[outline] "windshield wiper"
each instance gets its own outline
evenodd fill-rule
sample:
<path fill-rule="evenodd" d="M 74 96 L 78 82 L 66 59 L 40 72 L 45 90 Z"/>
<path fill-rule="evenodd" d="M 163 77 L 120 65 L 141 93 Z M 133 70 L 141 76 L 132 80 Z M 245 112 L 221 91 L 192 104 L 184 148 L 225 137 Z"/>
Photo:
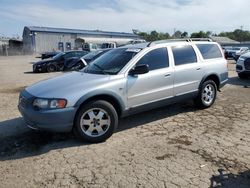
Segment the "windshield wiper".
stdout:
<path fill-rule="evenodd" d="M 103 74 L 107 75 L 109 73 L 105 72 L 105 71 L 102 67 L 97 64 L 93 63 L 92 65 L 96 66 Z"/>

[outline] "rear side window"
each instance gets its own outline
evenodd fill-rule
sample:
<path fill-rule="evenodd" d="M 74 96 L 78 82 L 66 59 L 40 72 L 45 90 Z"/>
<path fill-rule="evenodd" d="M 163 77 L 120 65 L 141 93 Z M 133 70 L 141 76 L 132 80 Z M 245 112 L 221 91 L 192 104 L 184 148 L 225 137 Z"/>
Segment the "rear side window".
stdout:
<path fill-rule="evenodd" d="M 76 57 L 81 57 L 87 54 L 87 52 L 85 51 L 79 51 L 75 52 L 75 54 Z"/>
<path fill-rule="evenodd" d="M 201 53 L 203 57 L 203 59 L 208 59 L 221 58 L 222 56 L 221 52 L 218 46 L 219 45 L 213 44 L 199 44 L 195 45 L 197 46 Z"/>
<path fill-rule="evenodd" d="M 65 59 L 70 58 L 75 56 L 75 52 L 69 52 L 65 54 L 64 57 Z"/>
<path fill-rule="evenodd" d="M 192 46 L 188 45 L 184 45 L 186 46 L 178 46 L 172 47 L 173 54 L 175 63 L 176 66 L 181 65 L 193 63 L 196 63 L 197 61 L 197 57 L 195 52 Z"/>
<path fill-rule="evenodd" d="M 169 62 L 168 53 L 166 48 L 157 48 L 159 49 L 155 49 L 149 52 L 142 57 L 137 64 L 138 65 L 147 64 L 149 66 L 149 70 L 154 70 L 169 67 Z"/>

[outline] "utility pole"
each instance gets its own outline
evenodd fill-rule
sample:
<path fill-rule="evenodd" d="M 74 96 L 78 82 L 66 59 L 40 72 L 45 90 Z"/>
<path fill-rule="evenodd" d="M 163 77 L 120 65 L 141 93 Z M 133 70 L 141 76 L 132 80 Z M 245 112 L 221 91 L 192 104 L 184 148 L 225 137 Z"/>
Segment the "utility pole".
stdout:
<path fill-rule="evenodd" d="M 243 31 L 243 25 L 241 25 L 240 28 L 241 31 L 240 36 L 240 43 L 242 43 L 243 37 L 242 39 Z"/>

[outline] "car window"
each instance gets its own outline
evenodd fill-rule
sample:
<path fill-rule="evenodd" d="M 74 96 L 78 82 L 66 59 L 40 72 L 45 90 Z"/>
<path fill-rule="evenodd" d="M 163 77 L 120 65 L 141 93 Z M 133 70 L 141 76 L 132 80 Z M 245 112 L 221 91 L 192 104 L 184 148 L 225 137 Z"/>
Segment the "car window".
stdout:
<path fill-rule="evenodd" d="M 210 59 L 217 58 L 221 58 L 222 56 L 220 49 L 219 49 L 218 45 L 214 44 L 198 44 L 195 46 L 197 46 L 201 53 L 203 57 L 203 59 Z"/>
<path fill-rule="evenodd" d="M 88 73 L 97 74 L 112 74 L 112 75 L 116 74 L 142 49 L 138 49 L 132 48 L 133 49 L 125 48 L 116 48 L 105 53 L 90 63 L 84 70 L 84 72 Z"/>
<path fill-rule="evenodd" d="M 149 66 L 149 70 L 155 70 L 157 69 L 169 67 L 169 60 L 168 53 L 166 48 L 159 48 L 151 51 L 146 54 L 138 61 L 137 65 L 140 65 L 145 64 Z"/>
<path fill-rule="evenodd" d="M 83 56 L 82 58 L 87 59 L 92 59 L 93 58 L 100 53 L 104 52 L 100 50 L 96 50 L 98 51 L 93 51 Z"/>
<path fill-rule="evenodd" d="M 65 54 L 64 57 L 66 59 L 70 58 L 75 56 L 75 52 L 69 52 Z"/>
<path fill-rule="evenodd" d="M 184 45 L 186 46 L 176 46 L 172 47 L 173 54 L 175 63 L 176 66 L 185 64 L 196 63 L 197 61 L 197 57 L 195 52 L 192 46 L 188 45 Z"/>
<path fill-rule="evenodd" d="M 65 53 L 61 52 L 60 51 L 57 55 L 53 56 L 54 61 L 55 60 L 58 60 L 62 58 L 63 57 Z"/>
<path fill-rule="evenodd" d="M 75 52 L 75 55 L 73 56 L 77 57 L 81 57 L 87 54 L 87 52 L 83 51 L 79 51 Z"/>

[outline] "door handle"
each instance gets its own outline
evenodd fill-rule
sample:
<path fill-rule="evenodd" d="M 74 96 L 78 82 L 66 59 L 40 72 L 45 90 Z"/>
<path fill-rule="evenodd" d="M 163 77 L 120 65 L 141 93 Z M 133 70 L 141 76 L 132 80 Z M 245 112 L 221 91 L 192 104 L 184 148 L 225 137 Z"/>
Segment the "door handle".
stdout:
<path fill-rule="evenodd" d="M 197 70 L 201 70 L 200 66 L 199 68 L 195 69 Z"/>
<path fill-rule="evenodd" d="M 167 74 L 165 74 L 164 77 L 168 77 L 172 74 L 169 73 Z"/>

